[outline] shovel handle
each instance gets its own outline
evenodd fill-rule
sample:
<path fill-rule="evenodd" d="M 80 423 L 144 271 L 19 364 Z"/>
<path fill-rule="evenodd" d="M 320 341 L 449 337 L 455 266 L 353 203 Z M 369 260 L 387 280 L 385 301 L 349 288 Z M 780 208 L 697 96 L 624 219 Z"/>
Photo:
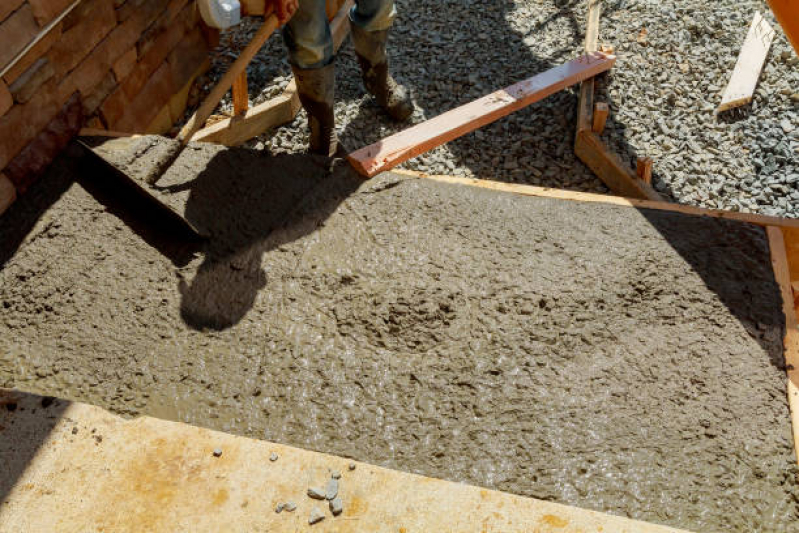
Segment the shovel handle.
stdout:
<path fill-rule="evenodd" d="M 278 18 L 270 13 L 251 41 L 206 98 L 181 130 L 177 138 L 181 145 L 186 146 L 196 132 L 201 129 L 218 104 L 242 72 L 246 71 L 247 66 L 271 35 L 279 26 Z"/>

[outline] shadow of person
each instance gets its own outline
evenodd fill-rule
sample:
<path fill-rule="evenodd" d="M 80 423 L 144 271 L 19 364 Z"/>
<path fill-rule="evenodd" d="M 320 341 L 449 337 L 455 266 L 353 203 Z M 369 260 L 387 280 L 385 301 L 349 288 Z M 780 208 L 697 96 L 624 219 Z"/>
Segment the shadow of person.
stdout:
<path fill-rule="evenodd" d="M 186 194 L 184 217 L 196 226 L 203 229 L 209 237 L 201 252 L 204 257 L 192 280 L 179 281 L 181 297 L 181 315 L 186 324 L 195 329 L 225 330 L 239 323 L 253 306 L 259 292 L 268 286 L 268 278 L 261 261 L 268 251 L 315 231 L 338 206 L 362 181 L 343 160 L 333 169 L 325 162 L 312 155 L 296 154 L 267 155 L 262 152 L 241 148 L 230 148 L 215 153 L 197 176 L 184 182 L 159 181 L 158 187 L 168 194 Z"/>

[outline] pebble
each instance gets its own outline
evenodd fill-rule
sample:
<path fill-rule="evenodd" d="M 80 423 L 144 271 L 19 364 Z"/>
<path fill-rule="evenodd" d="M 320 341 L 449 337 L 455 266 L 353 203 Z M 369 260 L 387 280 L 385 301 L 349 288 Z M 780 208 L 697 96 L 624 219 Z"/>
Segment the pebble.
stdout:
<path fill-rule="evenodd" d="M 222 454 L 223 453 L 221 448 L 215 448 L 213 451 L 213 456 L 216 457 L 220 457 Z"/>
<path fill-rule="evenodd" d="M 331 512 L 335 517 L 342 513 L 343 509 L 343 503 L 341 498 L 337 497 L 329 501 L 329 507 Z"/>
<path fill-rule="evenodd" d="M 325 497 L 327 500 L 331 500 L 335 499 L 338 493 L 339 487 L 339 483 L 337 479 L 331 478 L 328 482 L 326 486 L 325 493 Z"/>
<path fill-rule="evenodd" d="M 335 479 L 340 479 L 341 477 L 341 472 L 339 471 L 333 471 L 331 475 L 332 478 Z"/>
<path fill-rule="evenodd" d="M 292 501 L 285 502 L 284 509 L 288 512 L 292 512 L 296 510 L 297 509 L 297 505 Z"/>
<path fill-rule="evenodd" d="M 275 511 L 277 514 L 281 513 L 285 508 L 286 507 L 284 503 L 280 503 L 276 506 Z"/>
<path fill-rule="evenodd" d="M 277 453 L 276 452 L 272 452 L 270 455 L 269 459 L 272 463 L 273 462 L 277 461 L 279 457 Z"/>
<path fill-rule="evenodd" d="M 308 496 L 313 499 L 322 500 L 326 499 L 326 491 L 321 488 L 314 487 L 310 487 L 307 491 Z"/>
<path fill-rule="evenodd" d="M 314 507 L 311 511 L 309 517 L 308 522 L 311 526 L 325 519 L 325 515 L 318 508 Z"/>
<path fill-rule="evenodd" d="M 356 464 L 353 462 L 351 462 L 348 467 L 350 471 L 354 471 L 356 468 Z"/>

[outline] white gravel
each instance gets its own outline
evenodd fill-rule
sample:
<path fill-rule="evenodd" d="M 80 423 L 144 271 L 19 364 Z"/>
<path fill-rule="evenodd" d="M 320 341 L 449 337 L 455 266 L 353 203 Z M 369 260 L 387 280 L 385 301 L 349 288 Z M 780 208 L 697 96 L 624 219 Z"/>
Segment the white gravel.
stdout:
<path fill-rule="evenodd" d="M 677 202 L 708 207 L 799 217 L 799 60 L 764 1 L 732 2 L 622 0 L 605 2 L 599 41 L 613 46 L 619 58 L 611 74 L 598 87 L 598 97 L 611 103 L 611 115 L 603 137 L 631 165 L 637 155 L 654 158 L 654 187 Z M 413 90 L 416 107 L 411 123 L 421 121 L 577 56 L 582 48 L 587 1 L 581 0 L 396 0 L 400 15 L 392 35 L 391 53 L 395 76 Z M 458 140 L 409 161 L 402 166 L 421 171 L 607 193 L 602 183 L 575 158 L 572 149 L 576 115 L 577 91 L 568 89 Z M 391 122 L 364 93 L 351 44 L 347 40 L 338 55 L 336 115 L 341 140 L 348 149 L 357 149 L 408 126 Z M 778 31 L 751 106 L 720 116 L 714 114 L 755 11 L 762 11 Z M 275 35 L 249 67 L 251 97 L 256 104 L 279 94 L 291 78 L 280 37 Z M 246 144 L 252 148 L 276 153 L 305 150 L 308 124 L 303 111 L 295 120 Z M 224 36 L 206 84 L 220 75 L 260 22 L 254 18 Z M 229 98 L 220 108 L 230 111 Z M 646 39 L 638 38 L 645 27 Z"/>

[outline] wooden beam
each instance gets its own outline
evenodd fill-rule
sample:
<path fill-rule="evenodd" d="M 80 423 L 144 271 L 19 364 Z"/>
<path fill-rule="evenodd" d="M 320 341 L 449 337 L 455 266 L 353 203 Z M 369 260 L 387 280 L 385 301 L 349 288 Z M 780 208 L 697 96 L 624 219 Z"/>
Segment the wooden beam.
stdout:
<path fill-rule="evenodd" d="M 607 103 L 603 102 L 598 102 L 594 104 L 594 109 L 592 125 L 592 131 L 598 135 L 602 133 L 605 127 L 606 122 L 609 115 L 609 107 Z"/>
<path fill-rule="evenodd" d="M 799 459 L 799 328 L 790 281 L 790 273 L 783 231 L 778 227 L 768 226 L 767 230 L 775 279 L 779 285 L 782 296 L 785 321 L 784 355 L 788 379 L 787 391 L 792 424 L 795 454 Z"/>
<path fill-rule="evenodd" d="M 441 182 L 475 187 L 527 196 L 539 197 L 582 202 L 595 203 L 661 211 L 666 211 L 695 216 L 703 216 L 754 224 L 762 227 L 775 226 L 787 231 L 799 231 L 799 219 L 782 218 L 765 215 L 710 209 L 661 201 L 647 200 L 600 194 L 549 188 L 479 179 L 452 176 L 432 175 L 420 172 L 402 169 L 393 169 L 392 173 L 418 178 L 429 179 Z"/>
<path fill-rule="evenodd" d="M 774 30 L 758 11 L 754 17 L 743 45 L 740 52 L 730 80 L 723 94 L 721 102 L 716 112 L 722 112 L 751 102 L 762 68 L 775 34 Z"/>
<path fill-rule="evenodd" d="M 293 79 L 281 95 L 248 110 L 244 115 L 223 120 L 200 130 L 194 135 L 193 140 L 200 142 L 212 142 L 230 146 L 239 145 L 257 136 L 274 127 L 289 122 L 294 119 L 301 106 Z M 335 50 L 339 48 L 349 31 L 349 21 L 348 14 L 350 9 L 354 4 L 354 0 L 347 0 L 331 23 L 331 32 L 333 36 Z"/>
<path fill-rule="evenodd" d="M 768 3 L 779 23 L 782 27 L 797 54 L 799 54 L 799 4 L 794 0 L 768 0 Z"/>
<path fill-rule="evenodd" d="M 575 145 L 575 154 L 616 194 L 626 197 L 661 201 L 662 197 L 647 183 L 642 180 L 620 160 L 618 156 L 608 150 L 597 135 L 589 131 L 579 131 Z"/>
<path fill-rule="evenodd" d="M 234 116 L 239 116 L 246 113 L 249 108 L 249 103 L 248 86 L 246 68 L 245 71 L 241 72 L 238 77 L 234 80 L 232 88 L 232 96 L 234 111 Z"/>
<path fill-rule="evenodd" d="M 611 69 L 616 57 L 597 52 L 593 52 L 506 88 L 444 113 L 434 118 L 351 153 L 348 158 L 358 172 L 368 177 L 389 169 L 407 160 L 457 138 L 544 98 L 580 81 Z"/>
<path fill-rule="evenodd" d="M 117 138 L 128 137 L 137 137 L 141 135 L 135 133 L 123 132 L 86 127 L 81 129 L 78 134 L 79 137 L 92 137 L 90 136 L 103 137 Z"/>
<path fill-rule="evenodd" d="M 592 78 L 582 81 L 580 89 L 580 98 L 578 106 L 578 116 L 577 120 L 578 124 L 577 131 L 590 129 L 592 125 L 593 97 L 594 93 L 594 80 Z M 584 51 L 587 53 L 593 52 L 597 50 L 599 31 L 599 26 L 602 7 L 602 0 L 588 0 L 588 7 L 586 33 Z"/>
<path fill-rule="evenodd" d="M 187 144 L 192 138 L 203 126 L 210 115 L 241 73 L 245 71 L 248 64 L 279 25 L 276 15 L 270 15 L 256 33 L 252 40 L 239 55 L 237 59 L 205 99 L 186 124 L 181 130 L 177 140 L 183 145 Z"/>

